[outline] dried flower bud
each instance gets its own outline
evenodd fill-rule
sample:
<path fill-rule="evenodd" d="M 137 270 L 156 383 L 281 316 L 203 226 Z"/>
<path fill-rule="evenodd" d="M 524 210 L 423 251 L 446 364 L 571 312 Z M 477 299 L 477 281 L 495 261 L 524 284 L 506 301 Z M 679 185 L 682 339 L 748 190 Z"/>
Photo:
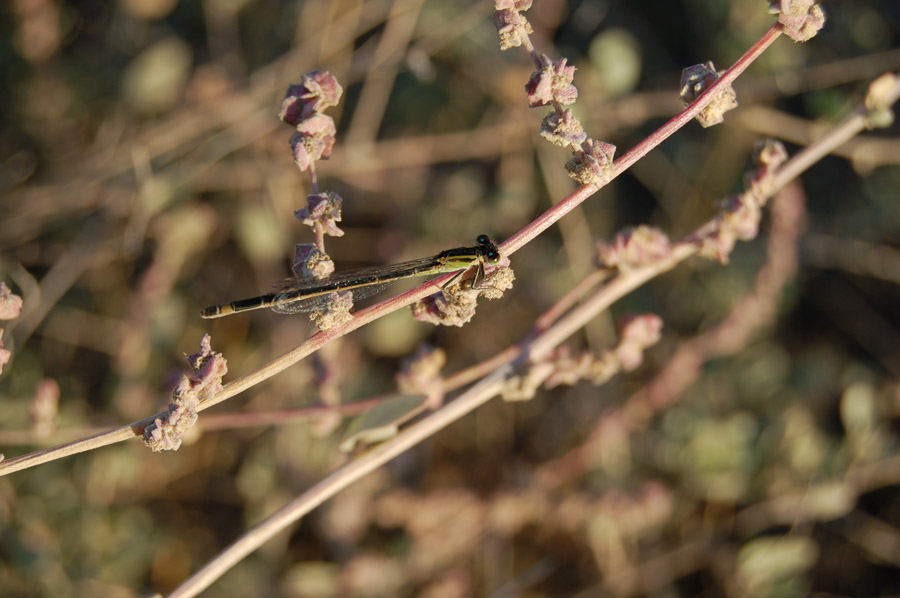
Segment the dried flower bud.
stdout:
<path fill-rule="evenodd" d="M 531 8 L 533 0 L 495 0 L 494 5 L 494 10 L 506 10 L 525 11 Z"/>
<path fill-rule="evenodd" d="M 292 271 L 297 278 L 321 278 L 329 275 L 333 273 L 335 269 L 334 263 L 328 255 L 322 252 L 313 244 L 296 244 L 295 246 L 292 264 Z"/>
<path fill-rule="evenodd" d="M 813 0 L 769 0 L 768 14 L 778 15 L 778 20 L 783 28 L 783 32 L 797 42 L 805 42 L 815 36 L 825 23 L 825 15 L 820 5 Z"/>
<path fill-rule="evenodd" d="M 703 64 L 694 65 L 682 70 L 680 98 L 685 106 L 689 106 L 720 78 L 720 74 L 716 71 L 713 63 L 710 61 Z M 724 118 L 724 113 L 737 107 L 738 105 L 733 87 L 728 85 L 695 117 L 704 128 L 723 122 Z"/>
<path fill-rule="evenodd" d="M 737 239 L 733 230 L 729 228 L 723 228 L 721 227 L 705 235 L 701 240 L 698 255 L 708 259 L 713 259 L 723 264 L 727 264 Z"/>
<path fill-rule="evenodd" d="M 567 161 L 565 166 L 569 176 L 583 184 L 593 184 L 599 188 L 611 179 L 614 171 L 613 159 L 615 152 L 616 146 L 608 143 L 589 139 L 582 143 L 582 150 L 576 150 L 571 158 Z"/>
<path fill-rule="evenodd" d="M 548 377 L 544 383 L 545 389 L 551 389 L 561 385 L 570 386 L 576 384 L 587 376 L 591 369 L 594 358 L 590 352 L 584 352 L 578 357 L 573 357 L 569 348 L 563 345 L 556 350 L 552 359 L 554 366 L 552 374 Z"/>
<path fill-rule="evenodd" d="M 620 342 L 615 351 L 620 364 L 623 371 L 632 371 L 643 363 L 643 355 L 645 350 L 659 342 L 661 336 L 660 332 L 663 325 L 662 319 L 654 314 L 643 314 L 638 316 L 631 315 L 623 317 L 619 322 L 620 336 Z"/>
<path fill-rule="evenodd" d="M 493 21 L 498 33 L 498 37 L 501 51 L 521 46 L 527 42 L 528 36 L 534 32 L 526 17 L 513 9 L 498 9 L 493 14 Z"/>
<path fill-rule="evenodd" d="M 307 170 L 313 161 L 330 157 L 331 151 L 335 141 L 336 128 L 332 119 L 326 115 L 316 114 L 298 124 L 298 132 L 291 136 L 290 142 L 295 162 L 302 172 Z"/>
<path fill-rule="evenodd" d="M 566 65 L 567 59 L 563 58 L 556 62 L 552 62 L 546 55 L 541 55 L 541 70 L 533 72 L 525 88 L 528 98 L 529 107 L 551 105 L 553 101 L 565 106 L 574 103 L 577 98 L 577 89 L 572 83 L 574 77 L 575 67 Z"/>
<path fill-rule="evenodd" d="M 549 361 L 542 361 L 531 365 L 523 374 L 514 375 L 507 378 L 503 387 L 500 393 L 503 400 L 509 402 L 515 402 L 531 400 L 535 395 L 537 390 L 553 372 L 554 368 L 554 364 Z"/>
<path fill-rule="evenodd" d="M 723 264 L 728 263 L 730 254 L 737 240 L 751 240 L 757 236 L 761 212 L 760 205 L 765 200 L 765 196 L 757 197 L 757 193 L 752 189 L 746 193 L 728 198 L 718 203 L 720 212 L 715 221 L 716 227 L 700 239 L 699 255 L 709 259 L 714 259 Z"/>
<path fill-rule="evenodd" d="M 328 191 L 319 193 L 307 195 L 307 207 L 294 211 L 295 217 L 306 225 L 313 227 L 320 226 L 324 232 L 332 236 L 343 236 L 344 232 L 335 223 L 341 221 L 342 198 L 336 193 Z"/>
<path fill-rule="evenodd" d="M 900 77 L 893 73 L 886 73 L 870 83 L 864 103 L 869 112 L 867 116 L 867 124 L 869 128 L 885 128 L 891 126 L 894 121 L 894 115 L 891 106 L 897 99 L 897 90 L 900 85 Z"/>
<path fill-rule="evenodd" d="M 22 303 L 22 298 L 12 293 L 5 283 L 0 282 L 0 320 L 8 320 L 17 318 L 21 315 Z"/>
<path fill-rule="evenodd" d="M 327 299 L 323 302 L 319 308 L 309 313 L 309 319 L 321 330 L 328 330 L 344 323 L 353 317 L 350 312 L 353 306 L 353 293 L 348 291 L 340 291 L 328 294 Z"/>
<path fill-rule="evenodd" d="M 570 109 L 565 109 L 561 114 L 555 110 L 551 110 L 541 123 L 540 135 L 555 145 L 564 147 L 570 145 L 578 148 L 587 138 L 586 134 L 579 120 L 574 117 Z"/>
<path fill-rule="evenodd" d="M 725 199 L 719 205 L 721 216 L 723 220 L 723 225 L 731 228 L 738 240 L 747 241 L 756 238 L 762 213 L 758 202 L 752 194 L 743 194 Z"/>
<path fill-rule="evenodd" d="M 754 161 L 757 167 L 755 171 L 745 176 L 745 194 L 748 198 L 743 201 L 751 201 L 760 207 L 765 205 L 775 190 L 774 174 L 788 158 L 788 154 L 782 143 L 776 140 L 769 139 L 756 143 L 754 150 Z"/>
<path fill-rule="evenodd" d="M 297 127 L 300 122 L 325 109 L 338 104 L 343 91 L 336 78 L 327 71 L 313 71 L 302 76 L 301 83 L 289 86 L 282 104 L 279 116 L 280 120 Z"/>
<path fill-rule="evenodd" d="M 414 303 L 411 307 L 413 318 L 418 321 L 438 325 L 456 326 L 460 327 L 469 322 L 475 313 L 477 295 L 473 296 L 468 293 L 458 292 L 449 288 L 446 292 L 437 293 Z"/>
<path fill-rule="evenodd" d="M 770 172 L 779 168 L 789 157 L 787 151 L 784 146 L 779 140 L 767 139 L 756 144 L 754 150 L 754 160 L 759 169 Z"/>
<path fill-rule="evenodd" d="M 463 281 L 456 281 L 444 287 L 440 292 L 425 298 L 415 303 L 411 306 L 414 319 L 436 325 L 463 326 L 474 316 L 477 299 L 482 293 L 487 299 L 494 299 L 502 297 L 504 291 L 511 287 L 515 277 L 511 268 L 505 267 L 499 267 L 486 277 L 482 282 L 482 288 L 472 288 L 471 279 Z"/>
<path fill-rule="evenodd" d="M 598 254 L 600 263 L 606 267 L 615 267 L 622 271 L 633 270 L 666 258 L 671 254 L 671 247 L 669 239 L 665 233 L 656 227 L 642 225 L 636 228 L 629 228 L 617 234 L 612 244 L 598 243 Z"/>

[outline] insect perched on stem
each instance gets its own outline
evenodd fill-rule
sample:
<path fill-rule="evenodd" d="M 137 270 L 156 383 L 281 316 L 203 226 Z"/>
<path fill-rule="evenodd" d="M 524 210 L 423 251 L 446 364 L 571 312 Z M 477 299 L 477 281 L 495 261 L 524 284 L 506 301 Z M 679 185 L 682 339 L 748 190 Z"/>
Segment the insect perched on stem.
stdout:
<path fill-rule="evenodd" d="M 402 279 L 452 272 L 460 274 L 472 266 L 476 267 L 473 284 L 478 289 L 485 276 L 485 264 L 496 265 L 501 261 L 501 255 L 496 245 L 488 235 L 482 234 L 477 237 L 475 246 L 444 250 L 436 255 L 391 265 L 367 267 L 345 272 L 337 273 L 321 278 L 292 278 L 276 283 L 279 291 L 255 297 L 207 307 L 201 311 L 202 318 L 214 318 L 267 307 L 278 313 L 289 314 L 312 311 L 322 306 L 329 294 L 338 291 L 350 291 L 356 300 L 373 294 L 392 282 Z"/>

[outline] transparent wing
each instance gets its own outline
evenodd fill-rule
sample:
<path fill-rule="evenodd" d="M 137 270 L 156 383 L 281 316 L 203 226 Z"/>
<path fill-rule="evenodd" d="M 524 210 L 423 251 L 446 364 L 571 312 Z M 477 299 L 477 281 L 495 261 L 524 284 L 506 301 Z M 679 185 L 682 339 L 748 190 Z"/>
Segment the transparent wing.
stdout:
<path fill-rule="evenodd" d="M 323 278 L 289 278 L 272 284 L 275 289 L 273 311 L 284 314 L 291 314 L 315 311 L 334 299 L 332 295 L 337 292 L 352 292 L 354 302 L 377 293 L 396 280 L 412 277 L 432 275 L 440 272 L 442 263 L 433 256 L 391 265 L 367 267 L 336 273 Z"/>
<path fill-rule="evenodd" d="M 279 299 L 283 294 L 276 295 L 275 304 L 271 307 L 272 311 L 282 314 L 292 314 L 312 312 L 326 307 L 328 303 L 334 300 L 334 295 L 338 293 L 352 293 L 352 299 L 354 303 L 379 292 L 389 286 L 394 280 L 377 284 L 372 284 L 360 287 L 324 293 L 279 303 Z"/>

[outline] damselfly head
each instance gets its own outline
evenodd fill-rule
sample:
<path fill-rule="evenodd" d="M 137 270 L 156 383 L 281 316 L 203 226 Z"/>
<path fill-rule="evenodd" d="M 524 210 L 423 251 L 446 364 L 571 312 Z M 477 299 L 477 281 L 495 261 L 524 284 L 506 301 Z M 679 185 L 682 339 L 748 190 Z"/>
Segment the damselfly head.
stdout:
<path fill-rule="evenodd" d="M 485 261 L 490 265 L 495 265 L 499 263 L 501 259 L 501 255 L 496 245 L 490 237 L 485 234 L 481 234 L 476 239 L 477 242 Z"/>

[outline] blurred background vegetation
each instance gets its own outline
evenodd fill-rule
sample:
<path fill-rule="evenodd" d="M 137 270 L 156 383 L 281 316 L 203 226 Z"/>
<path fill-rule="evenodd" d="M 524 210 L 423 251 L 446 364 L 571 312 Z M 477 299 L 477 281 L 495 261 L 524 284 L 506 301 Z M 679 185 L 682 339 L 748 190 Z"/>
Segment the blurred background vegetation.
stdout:
<path fill-rule="evenodd" d="M 327 243 L 338 268 L 406 259 L 469 243 L 481 231 L 505 239 L 575 187 L 562 168 L 568 155 L 536 135 L 543 112 L 528 110 L 522 89 L 533 67 L 523 51 L 499 52 L 489 3 L 424 0 L 121 0 L 114 2 L 12 0 L 1 9 L 0 278 L 26 299 L 22 317 L 3 326 L 13 357 L 0 378 L 0 446 L 7 457 L 145 417 L 160 410 L 203 334 L 210 331 L 234 378 L 301 343 L 312 331 L 305 318 L 262 313 L 210 322 L 197 317 L 204 305 L 257 294 L 288 273 L 293 244 L 312 237 L 292 216 L 308 191 L 308 179 L 293 166 L 288 145 L 291 129 L 276 120 L 284 90 L 308 71 L 327 68 L 345 88 L 333 158 L 319 165 L 321 186 L 344 196 L 343 237 Z M 628 296 L 571 342 L 572 350 L 600 350 L 615 343 L 614 320 L 624 313 L 653 311 L 665 320 L 664 336 L 641 369 L 598 388 L 585 383 L 542 392 L 530 403 L 492 403 L 345 492 L 237 566 L 205 596 L 883 596 L 900 594 L 900 309 L 900 192 L 900 142 L 895 128 L 865 135 L 803 175 L 807 229 L 799 239 L 799 259 L 768 299 L 777 310 L 728 356 L 702 358 L 691 381 L 662 405 L 642 400 L 678 351 L 717 326 L 754 288 L 770 242 L 768 218 L 759 240 L 738 247 L 727 267 L 694 260 Z M 806 45 L 780 38 L 735 86 L 742 106 L 712 130 L 691 124 L 514 257 L 517 286 L 500 301 L 486 302 L 464 329 L 434 329 L 398 312 L 327 347 L 322 354 L 205 413 L 250 412 L 319 404 L 322 378 L 346 403 L 392 392 L 399 361 L 425 340 L 446 350 L 450 374 L 516 342 L 539 314 L 594 266 L 595 245 L 624 226 L 651 223 L 678 237 L 714 215 L 714 201 L 740 189 L 754 141 L 776 135 L 794 152 L 825 124 L 836 122 L 860 101 L 869 79 L 900 66 L 900 8 L 894 0 L 826 1 L 827 27 Z M 341 434 L 322 419 L 205 432 L 172 454 L 152 454 L 137 440 L 0 477 L 0 596 L 132 596 L 171 589 L 251 525 L 340 465 Z M 773 23 L 762 0 L 537 0 L 528 14 L 538 51 L 576 64 L 579 100 L 573 108 L 590 135 L 627 150 L 676 111 L 680 69 L 709 59 L 724 69 Z M 37 396 L 59 396 L 58 428 L 34 428 L 28 413 Z M 637 403 L 647 406 L 639 426 L 624 416 Z"/>

